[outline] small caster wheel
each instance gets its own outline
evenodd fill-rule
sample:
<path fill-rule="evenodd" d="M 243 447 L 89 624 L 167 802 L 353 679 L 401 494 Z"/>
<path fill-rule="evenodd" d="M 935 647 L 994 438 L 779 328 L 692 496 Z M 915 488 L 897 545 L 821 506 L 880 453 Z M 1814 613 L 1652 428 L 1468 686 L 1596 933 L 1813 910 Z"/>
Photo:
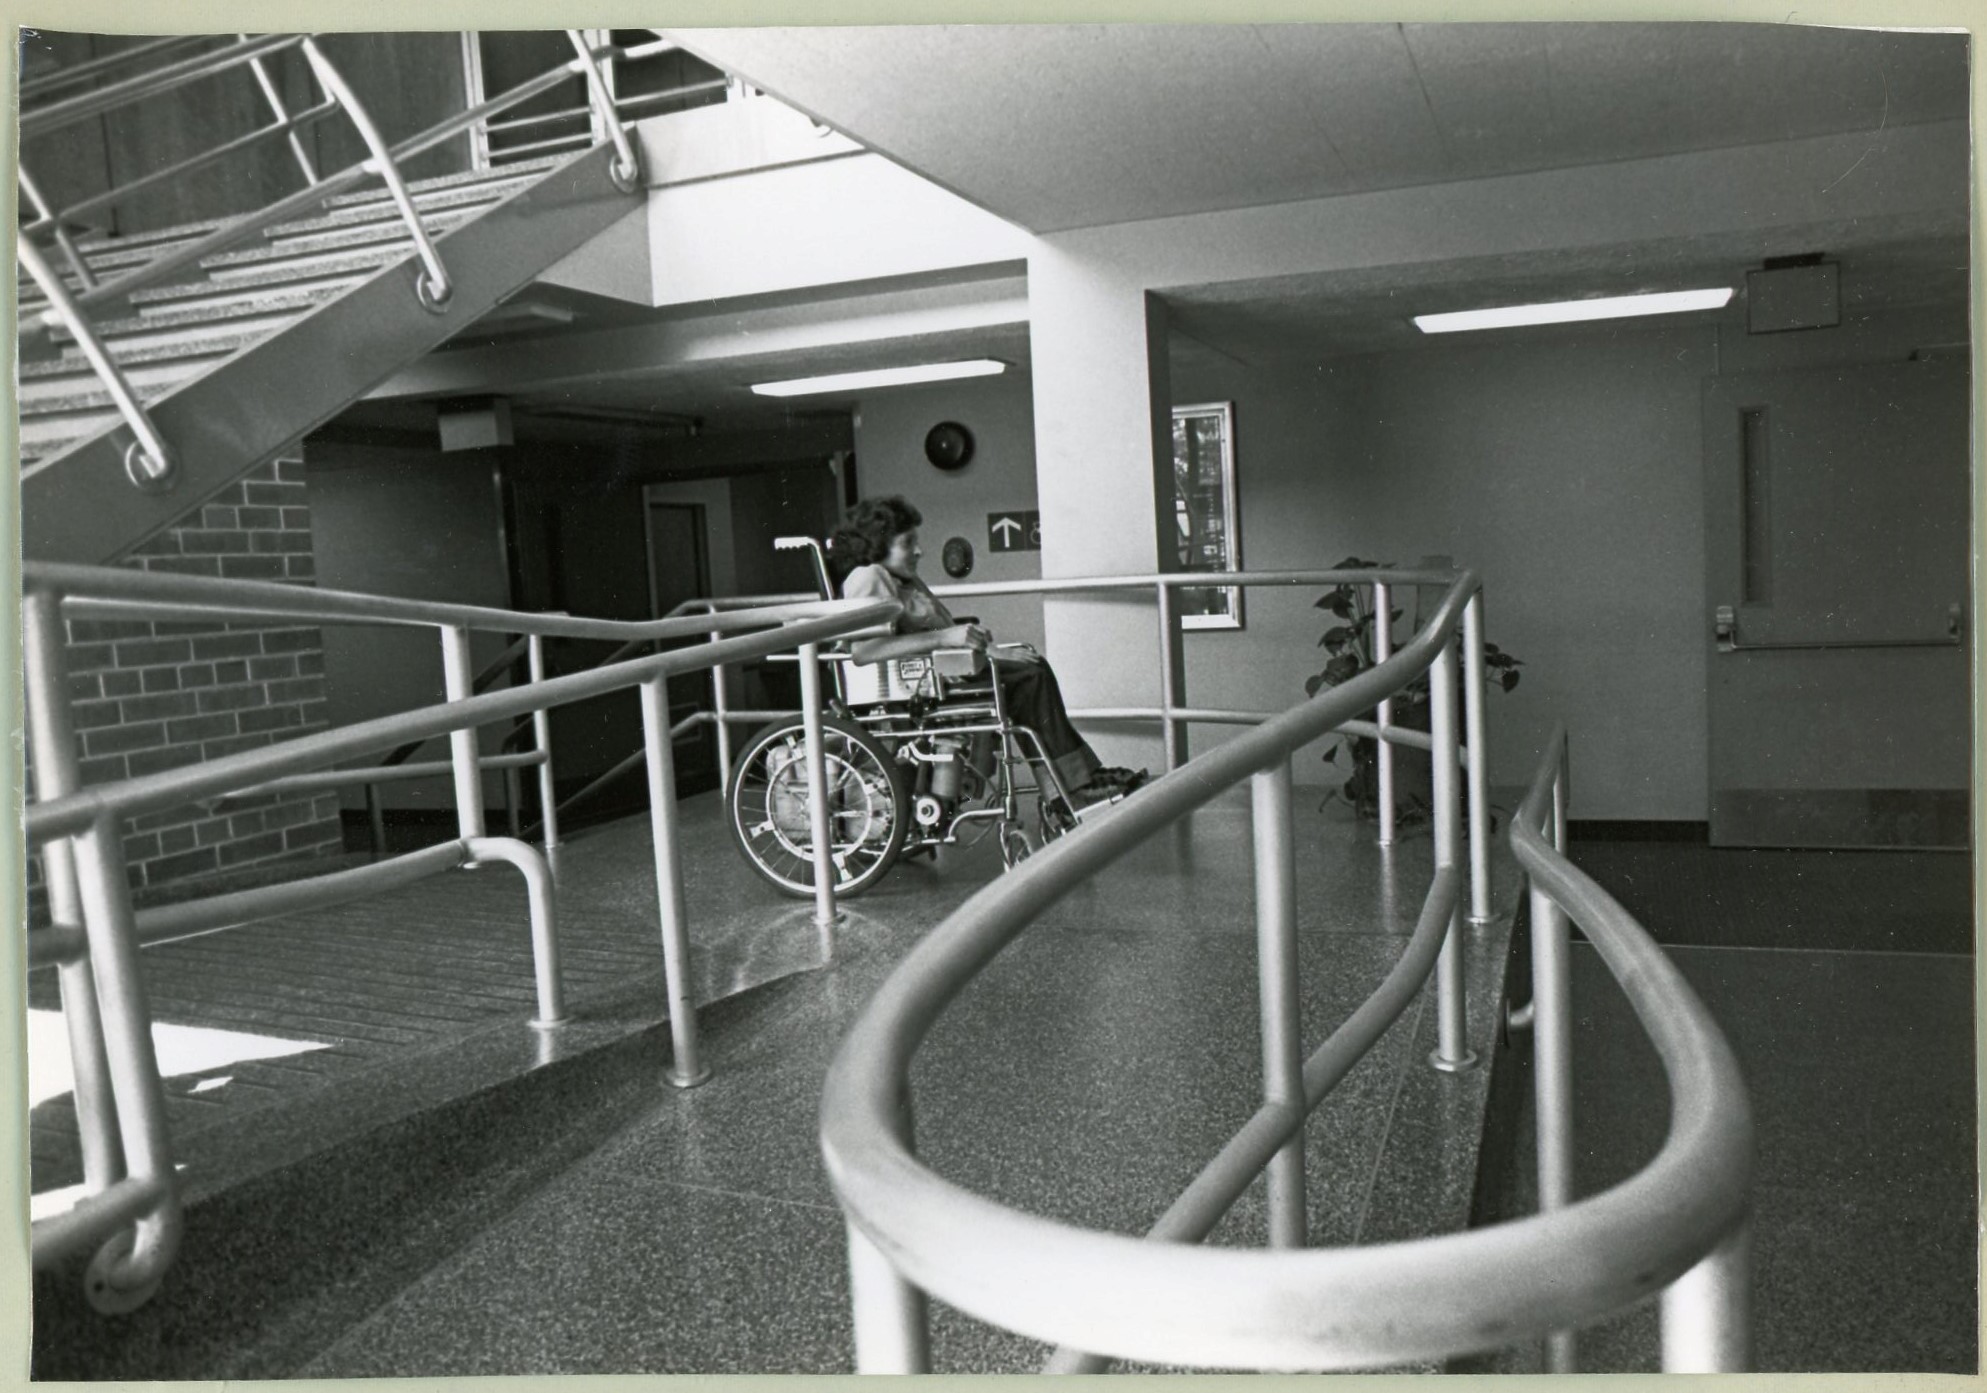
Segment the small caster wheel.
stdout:
<path fill-rule="evenodd" d="M 135 1248 L 135 1228 L 125 1228 L 101 1245 L 87 1267 L 84 1276 L 84 1295 L 94 1310 L 107 1315 L 123 1315 L 135 1311 L 147 1303 L 156 1293 L 161 1279 L 156 1276 L 134 1286 L 120 1283 L 117 1272 L 130 1258 Z"/>
<path fill-rule="evenodd" d="M 1033 848 L 1026 833 L 1018 823 L 1009 821 L 1001 823 L 999 831 L 999 846 L 1004 868 L 1011 869 L 1031 856 Z"/>

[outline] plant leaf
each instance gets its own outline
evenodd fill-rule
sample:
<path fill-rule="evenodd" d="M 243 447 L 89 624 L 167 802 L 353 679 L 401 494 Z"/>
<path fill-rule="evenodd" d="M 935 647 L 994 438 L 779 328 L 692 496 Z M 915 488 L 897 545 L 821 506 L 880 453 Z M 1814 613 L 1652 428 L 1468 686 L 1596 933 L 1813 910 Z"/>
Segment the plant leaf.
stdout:
<path fill-rule="evenodd" d="M 1515 671 L 1506 671 L 1501 678 L 1503 690 L 1507 692 L 1512 691 L 1518 685 L 1521 675 Z"/>

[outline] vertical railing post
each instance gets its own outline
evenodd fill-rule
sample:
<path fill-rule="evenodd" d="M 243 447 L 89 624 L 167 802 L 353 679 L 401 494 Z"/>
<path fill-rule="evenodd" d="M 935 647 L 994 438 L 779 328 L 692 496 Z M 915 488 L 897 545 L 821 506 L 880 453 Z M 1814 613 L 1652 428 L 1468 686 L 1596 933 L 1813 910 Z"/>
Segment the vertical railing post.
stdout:
<path fill-rule="evenodd" d="M 368 782 L 364 787 L 365 812 L 367 816 L 371 858 L 376 861 L 384 858 L 387 854 L 387 838 L 384 814 L 379 787 L 376 783 Z"/>
<path fill-rule="evenodd" d="M 711 670 L 713 689 L 713 713 L 716 736 L 717 757 L 721 792 L 730 789 L 732 754 L 731 734 L 728 720 L 729 706 L 725 664 L 714 664 Z M 709 633 L 709 641 L 716 642 L 723 638 L 722 631 L 714 630 Z"/>
<path fill-rule="evenodd" d="M 921 1374 L 929 1371 L 928 1305 L 924 1293 L 904 1278 L 853 1221 L 846 1222 L 857 1374 Z M 899 1142 L 909 1151 L 914 1145 L 907 1080 L 900 1080 L 895 1128 Z"/>
<path fill-rule="evenodd" d="M 534 748 L 541 757 L 537 770 L 540 806 L 540 821 L 544 848 L 549 852 L 559 846 L 556 789 L 553 764 L 549 710 L 539 706 L 532 714 Z M 537 684 L 545 681 L 546 673 L 543 635 L 533 634 L 527 637 L 528 669 L 530 683 Z"/>
<path fill-rule="evenodd" d="M 263 60 L 256 57 L 249 65 L 266 101 L 279 123 L 288 123 L 290 115 L 278 89 Z M 293 128 L 287 136 L 289 146 L 307 185 L 318 183 L 318 177 L 314 163 L 304 144 L 301 133 Z M 243 32 L 239 37 L 246 43 L 251 36 Z"/>
<path fill-rule="evenodd" d="M 1305 1142 L 1302 1120 L 1306 1113 L 1298 974 L 1291 772 L 1288 755 L 1272 767 L 1253 774 L 1251 784 L 1264 1099 L 1299 1120 L 1297 1130 L 1266 1166 L 1269 1242 L 1271 1247 L 1294 1248 L 1306 1245 Z"/>
<path fill-rule="evenodd" d="M 476 727 L 450 731 L 451 758 L 458 822 L 458 835 L 465 840 L 486 835 L 482 779 L 478 753 Z M 442 650 L 445 699 L 451 702 L 465 700 L 474 694 L 468 630 L 456 625 L 439 625 Z"/>
<path fill-rule="evenodd" d="M 513 839 L 520 839 L 522 830 L 521 804 L 522 800 L 522 776 L 514 766 L 503 769 L 503 781 L 507 835 Z"/>
<path fill-rule="evenodd" d="M 30 591 L 22 600 L 22 638 L 28 701 L 27 720 L 37 802 L 76 792 L 81 784 L 67 689 L 67 664 L 59 596 L 43 591 Z M 59 990 L 72 1060 L 74 1095 L 86 1192 L 96 1194 L 125 1175 L 118 1135 L 118 1118 L 98 1003 L 95 975 L 88 955 L 64 962 L 59 969 Z M 72 842 L 65 838 L 52 840 L 41 849 L 52 924 L 80 929 L 83 918 Z"/>
<path fill-rule="evenodd" d="M 1393 702 L 1390 696 L 1379 701 L 1377 714 L 1381 737 L 1377 742 L 1376 759 L 1378 790 L 1379 846 L 1392 846 L 1396 839 L 1396 796 L 1394 748 L 1385 735 L 1392 723 Z M 1386 582 L 1375 582 L 1374 587 L 1374 621 L 1371 632 L 1375 665 L 1385 662 L 1393 653 L 1391 589 Z"/>
<path fill-rule="evenodd" d="M 1180 652 L 1181 632 L 1173 588 L 1162 581 L 1156 584 L 1160 650 L 1160 700 L 1163 752 L 1166 770 L 1170 772 L 1186 762 L 1189 748 L 1186 730 L 1174 714 L 1185 698 L 1181 688 L 1183 672 Z"/>
<path fill-rule="evenodd" d="M 1480 588 L 1466 602 L 1463 624 L 1464 644 L 1463 663 L 1466 733 L 1469 879 L 1469 916 L 1471 923 L 1486 924 L 1490 919 L 1489 824 L 1485 731 L 1485 678 L 1482 592 Z"/>
<path fill-rule="evenodd" d="M 834 888 L 837 870 L 832 854 L 829 795 L 826 766 L 818 644 L 802 644 L 799 655 L 810 811 L 811 840 L 817 927 L 833 926 L 837 918 Z"/>
<path fill-rule="evenodd" d="M 1429 673 L 1432 747 L 1431 758 L 1434 811 L 1434 860 L 1437 871 L 1457 869 L 1461 835 L 1458 791 L 1460 757 L 1457 724 L 1457 643 L 1453 632 L 1447 639 Z M 1458 1072 L 1471 1068 L 1478 1060 L 1467 1044 L 1467 1016 L 1462 905 L 1455 904 L 1436 964 L 1439 1044 L 1430 1061 L 1444 1072 Z"/>
<path fill-rule="evenodd" d="M 1571 1206 L 1575 1197 L 1570 938 L 1568 918 L 1555 901 L 1534 883 L 1529 890 L 1533 992 L 1534 1079 L 1539 1205 L 1542 1213 Z M 1577 1367 L 1574 1331 L 1553 1331 L 1547 1338 L 1547 1372 L 1572 1373 Z M 1555 804 L 1562 777 L 1555 775 Z"/>
<path fill-rule="evenodd" d="M 106 1244 L 88 1279 L 89 1298 L 100 1310 L 124 1310 L 146 1299 L 178 1248 L 180 1212 L 165 1116 L 164 1096 L 138 962 L 135 927 L 118 818 L 106 814 L 74 839 L 77 886 L 94 970 L 111 1090 L 115 1097 L 125 1169 L 133 1179 L 162 1183 L 167 1197 L 138 1221 L 128 1253 Z"/>
<path fill-rule="evenodd" d="M 711 1071 L 699 1062 L 696 1018 L 688 978 L 688 940 L 676 784 L 665 675 L 643 682 L 639 688 L 644 735 L 659 918 L 664 959 L 665 981 L 674 1057 L 666 1079 L 677 1088 L 691 1088 L 707 1080 Z"/>
<path fill-rule="evenodd" d="M 1738 1225 L 1716 1248 L 1663 1292 L 1661 1299 L 1662 1370 L 1666 1373 L 1751 1372 L 1753 1365 L 1751 1306 L 1751 1235 L 1749 1218 Z"/>

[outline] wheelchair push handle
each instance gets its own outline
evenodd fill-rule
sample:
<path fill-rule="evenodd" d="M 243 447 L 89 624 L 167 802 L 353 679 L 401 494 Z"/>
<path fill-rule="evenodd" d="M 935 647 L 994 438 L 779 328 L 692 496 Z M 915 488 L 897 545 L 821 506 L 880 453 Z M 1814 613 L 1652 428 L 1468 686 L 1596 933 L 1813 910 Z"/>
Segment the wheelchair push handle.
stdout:
<path fill-rule="evenodd" d="M 816 579 L 822 598 L 831 600 L 835 598 L 835 590 L 822 543 L 814 537 L 802 535 L 777 536 L 772 540 L 775 551 L 807 550 L 812 553 Z"/>

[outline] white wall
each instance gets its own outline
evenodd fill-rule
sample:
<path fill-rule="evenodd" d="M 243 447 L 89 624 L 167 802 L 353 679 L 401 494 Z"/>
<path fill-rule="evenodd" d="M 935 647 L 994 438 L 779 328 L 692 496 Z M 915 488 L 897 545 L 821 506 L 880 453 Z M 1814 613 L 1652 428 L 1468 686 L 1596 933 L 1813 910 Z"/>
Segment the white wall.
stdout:
<path fill-rule="evenodd" d="M 975 568 L 961 583 L 1039 579 L 1041 552 L 991 553 L 988 536 L 988 513 L 1037 507 L 1033 412 L 1029 374 L 1011 371 L 1000 377 L 877 392 L 863 399 L 857 413 L 855 431 L 857 480 L 863 496 L 899 494 L 910 500 L 925 517 L 920 531 L 925 554 L 921 575 L 936 588 L 948 583 L 940 558 L 945 540 L 963 535 L 974 546 Z M 1026 596 L 965 598 L 950 605 L 957 612 L 978 615 L 1002 639 L 1043 644 L 1041 603 Z M 963 469 L 949 472 L 936 469 L 925 459 L 923 441 L 931 426 L 952 420 L 966 427 L 976 440 L 973 458 Z"/>
<path fill-rule="evenodd" d="M 1484 576 L 1488 637 L 1527 662 L 1517 692 L 1490 694 L 1492 783 L 1522 782 L 1554 721 L 1568 722 L 1576 769 L 1576 816 L 1595 819 L 1702 820 L 1706 815 L 1706 609 L 1701 381 L 1715 371 L 1825 361 L 1898 360 L 1916 344 L 1965 337 L 1964 319 L 1956 312 L 1902 314 L 1832 330 L 1747 339 L 1740 326 L 1589 328 L 1503 335 L 1321 365 L 1204 369 L 1175 375 L 1178 400 L 1235 400 L 1244 562 L 1256 569 L 1330 565 L 1348 555 L 1404 563 L 1442 552 Z M 1273 709 L 1301 697 L 1303 677 L 1323 664 L 1315 642 L 1326 626 L 1311 593 L 1250 595 L 1245 633 L 1205 632 L 1187 635 L 1189 701 Z M 1306 782 L 1335 777 L 1308 754 L 1295 767 Z M 1194 748 L 1210 748 L 1222 733 L 1201 731 Z"/>

